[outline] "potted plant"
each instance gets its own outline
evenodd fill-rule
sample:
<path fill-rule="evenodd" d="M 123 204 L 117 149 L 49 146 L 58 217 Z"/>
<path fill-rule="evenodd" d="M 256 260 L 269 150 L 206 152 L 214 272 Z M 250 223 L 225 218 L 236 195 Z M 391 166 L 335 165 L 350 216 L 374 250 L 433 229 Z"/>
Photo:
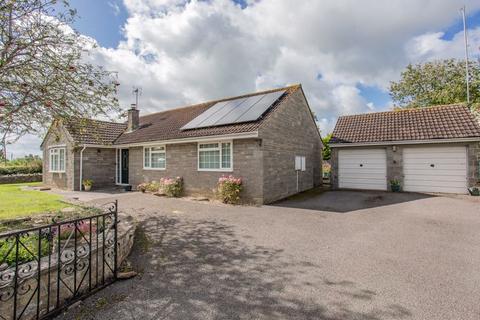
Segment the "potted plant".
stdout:
<path fill-rule="evenodd" d="M 394 179 L 390 181 L 391 191 L 394 192 L 400 192 L 401 187 L 400 182 L 399 180 L 395 179 Z"/>
<path fill-rule="evenodd" d="M 471 187 L 469 188 L 468 189 L 468 190 L 471 196 L 480 196 L 480 188 L 478 187 Z"/>
<path fill-rule="evenodd" d="M 82 183 L 84 187 L 85 192 L 86 191 L 90 191 L 92 187 L 93 183 L 93 180 L 89 179 L 85 179 L 85 181 L 84 179 Z"/>

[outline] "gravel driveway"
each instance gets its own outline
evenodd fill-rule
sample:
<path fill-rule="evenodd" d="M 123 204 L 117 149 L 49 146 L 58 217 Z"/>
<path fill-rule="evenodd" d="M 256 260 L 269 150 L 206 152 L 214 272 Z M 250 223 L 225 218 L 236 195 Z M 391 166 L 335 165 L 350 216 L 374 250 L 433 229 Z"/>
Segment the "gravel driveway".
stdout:
<path fill-rule="evenodd" d="M 130 260 L 140 275 L 133 279 L 118 282 L 86 300 L 78 307 L 59 317 L 66 319 L 358 319 L 366 320 L 385 319 L 480 319 L 480 202 L 470 198 L 431 197 L 418 195 L 337 191 L 310 195 L 269 206 L 257 207 L 234 207 L 175 199 L 166 199 L 136 193 L 119 197 L 119 209 L 134 213 L 143 222 Z"/>

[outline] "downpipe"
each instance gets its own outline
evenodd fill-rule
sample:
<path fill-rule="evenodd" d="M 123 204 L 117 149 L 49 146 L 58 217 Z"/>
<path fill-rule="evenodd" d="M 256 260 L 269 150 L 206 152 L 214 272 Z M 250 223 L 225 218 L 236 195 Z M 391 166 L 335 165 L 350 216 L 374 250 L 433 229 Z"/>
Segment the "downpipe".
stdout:
<path fill-rule="evenodd" d="M 83 152 L 86 148 L 86 146 L 83 146 L 82 150 L 80 152 L 80 159 L 79 176 L 79 191 L 82 191 L 82 187 L 83 183 L 82 184 L 83 178 Z"/>

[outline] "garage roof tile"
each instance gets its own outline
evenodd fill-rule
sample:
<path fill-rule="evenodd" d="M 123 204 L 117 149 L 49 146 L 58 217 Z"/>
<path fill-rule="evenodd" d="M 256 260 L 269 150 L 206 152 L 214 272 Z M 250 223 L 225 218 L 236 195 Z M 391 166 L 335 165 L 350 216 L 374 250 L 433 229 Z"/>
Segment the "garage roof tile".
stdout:
<path fill-rule="evenodd" d="M 331 144 L 355 143 L 364 143 L 396 141 L 421 140 L 447 139 L 480 137 L 480 126 L 478 121 L 468 107 L 464 105 L 454 104 L 456 105 L 443 105 L 424 108 L 414 108 L 393 110 L 393 111 L 370 113 L 357 115 L 341 116 L 338 120 L 332 135 Z"/>

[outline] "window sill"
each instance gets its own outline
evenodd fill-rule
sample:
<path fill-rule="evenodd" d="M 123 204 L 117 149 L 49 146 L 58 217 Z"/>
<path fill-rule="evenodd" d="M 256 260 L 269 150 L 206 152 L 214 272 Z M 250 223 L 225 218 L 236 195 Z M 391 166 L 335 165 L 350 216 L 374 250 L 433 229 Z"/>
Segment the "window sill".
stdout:
<path fill-rule="evenodd" d="M 67 171 L 49 171 L 49 173 L 64 173 Z"/>
<path fill-rule="evenodd" d="M 165 168 L 145 168 L 144 166 L 143 170 L 152 171 L 164 171 L 167 169 Z"/>
<path fill-rule="evenodd" d="M 202 172 L 233 172 L 233 169 L 197 169 L 197 171 Z"/>

